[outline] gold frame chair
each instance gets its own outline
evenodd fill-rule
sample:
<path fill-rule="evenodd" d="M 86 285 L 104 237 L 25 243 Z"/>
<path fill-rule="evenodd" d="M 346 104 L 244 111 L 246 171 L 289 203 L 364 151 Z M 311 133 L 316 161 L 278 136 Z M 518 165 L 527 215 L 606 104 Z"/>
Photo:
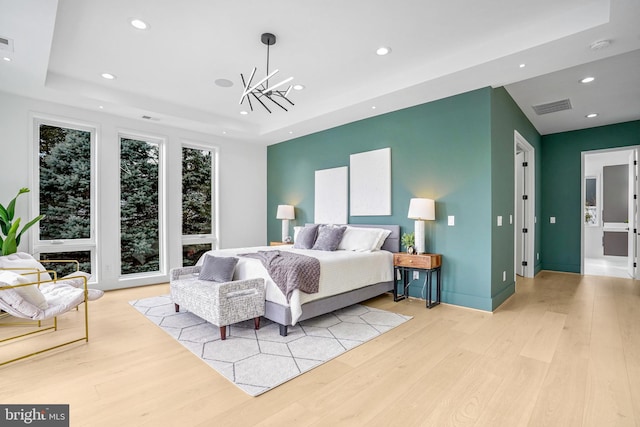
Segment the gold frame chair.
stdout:
<path fill-rule="evenodd" d="M 0 326 L 37 326 L 37 330 L 1 339 L 0 343 L 3 343 L 31 335 L 51 330 L 57 331 L 57 317 L 69 311 L 73 308 L 77 309 L 80 304 L 84 303 L 84 336 L 77 338 L 18 357 L 6 361 L 0 362 L 0 366 L 4 365 L 49 351 L 81 341 L 88 342 L 89 338 L 88 313 L 88 295 L 87 278 L 83 276 L 68 276 L 67 279 L 82 279 L 84 290 L 83 294 L 84 298 L 75 305 L 53 315 L 44 315 L 39 319 L 35 319 L 30 322 L 10 322 L 0 323 Z M 37 285 L 39 288 L 42 284 L 49 283 L 56 283 L 58 279 L 56 271 L 48 270 L 44 271 L 27 268 L 15 268 L 11 271 L 20 270 L 32 270 L 22 274 L 24 276 L 34 274 L 38 274 L 38 280 L 33 282 L 10 286 L 0 286 L 0 291 L 9 290 L 14 290 L 18 287 L 23 287 Z M 54 278 L 50 280 L 40 280 L 40 275 L 45 272 L 52 274 Z M 42 327 L 42 321 L 53 319 L 53 326 Z M 11 312 L 7 312 L 10 316 L 18 318 L 29 318 L 19 316 L 15 310 Z M 1 270 L 10 270 L 8 269 L 0 269 Z"/>

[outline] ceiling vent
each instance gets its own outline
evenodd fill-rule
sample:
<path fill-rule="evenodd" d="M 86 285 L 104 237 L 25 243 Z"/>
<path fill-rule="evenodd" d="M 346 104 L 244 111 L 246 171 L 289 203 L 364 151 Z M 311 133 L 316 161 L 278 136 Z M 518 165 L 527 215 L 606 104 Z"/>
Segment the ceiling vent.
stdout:
<path fill-rule="evenodd" d="M 572 109 L 571 103 L 569 99 L 565 99 L 563 100 L 556 101 L 548 103 L 536 105 L 532 107 L 536 113 L 536 114 L 541 115 L 552 113 L 560 111 Z"/>
<path fill-rule="evenodd" d="M 147 120 L 155 121 L 159 121 L 159 119 L 158 118 L 146 115 L 144 115 L 140 118 Z"/>
<path fill-rule="evenodd" d="M 13 40 L 8 38 L 2 37 L 0 37 L 0 51 L 8 51 L 13 52 Z"/>

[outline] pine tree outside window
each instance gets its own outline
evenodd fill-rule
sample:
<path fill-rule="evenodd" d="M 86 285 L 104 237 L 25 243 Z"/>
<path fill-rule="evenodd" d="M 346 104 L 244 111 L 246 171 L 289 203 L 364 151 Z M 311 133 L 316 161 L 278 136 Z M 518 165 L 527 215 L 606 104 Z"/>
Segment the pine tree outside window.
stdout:
<path fill-rule="evenodd" d="M 81 270 L 90 273 L 95 271 L 96 249 L 94 232 L 95 214 L 95 166 L 95 128 L 88 126 L 71 124 L 36 118 L 34 124 L 38 154 L 34 193 L 38 214 L 45 214 L 34 233 L 34 255 L 44 259 L 74 259 L 79 261 Z M 60 271 L 56 270 L 60 276 L 69 273 L 61 266 Z"/>
<path fill-rule="evenodd" d="M 161 262 L 162 258 L 161 213 L 161 196 L 160 183 L 161 171 L 160 146 L 159 142 L 136 137 L 120 136 L 120 205 L 121 275 L 141 273 L 158 272 L 162 271 Z"/>
<path fill-rule="evenodd" d="M 183 146 L 182 151 L 182 232 L 183 266 L 194 265 L 205 252 L 213 248 L 215 240 L 215 209 L 214 184 L 216 151 L 209 148 L 204 148 L 195 146 Z"/>

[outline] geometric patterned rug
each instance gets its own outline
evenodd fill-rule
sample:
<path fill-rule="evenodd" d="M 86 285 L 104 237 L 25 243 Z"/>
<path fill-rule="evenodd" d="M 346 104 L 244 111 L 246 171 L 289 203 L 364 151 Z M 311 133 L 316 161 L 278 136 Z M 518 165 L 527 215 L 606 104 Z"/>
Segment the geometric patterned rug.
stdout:
<path fill-rule="evenodd" d="M 264 318 L 261 319 L 260 329 L 256 331 L 251 320 L 227 326 L 227 337 L 225 341 L 220 340 L 219 328 L 188 312 L 176 313 L 169 294 L 129 302 L 132 306 L 222 375 L 251 396 L 257 396 L 354 348 L 411 319 L 411 317 L 357 304 L 325 315 L 303 321 L 294 326 L 289 326 L 287 338 L 280 336 L 278 325 Z"/>

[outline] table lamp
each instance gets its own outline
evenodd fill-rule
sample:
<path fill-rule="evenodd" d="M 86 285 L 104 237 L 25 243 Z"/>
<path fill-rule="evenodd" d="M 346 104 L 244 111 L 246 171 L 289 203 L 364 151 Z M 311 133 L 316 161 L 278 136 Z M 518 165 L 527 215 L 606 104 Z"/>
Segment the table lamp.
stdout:
<path fill-rule="evenodd" d="M 426 253 L 425 246 L 425 220 L 435 220 L 435 203 L 433 199 L 419 198 L 411 198 L 408 214 L 408 218 L 415 220 L 414 226 L 415 240 L 415 246 L 417 254 Z"/>
<path fill-rule="evenodd" d="M 282 220 L 282 242 L 286 242 L 289 235 L 289 220 L 295 219 L 295 215 L 294 206 L 290 205 L 278 205 L 276 218 Z"/>

